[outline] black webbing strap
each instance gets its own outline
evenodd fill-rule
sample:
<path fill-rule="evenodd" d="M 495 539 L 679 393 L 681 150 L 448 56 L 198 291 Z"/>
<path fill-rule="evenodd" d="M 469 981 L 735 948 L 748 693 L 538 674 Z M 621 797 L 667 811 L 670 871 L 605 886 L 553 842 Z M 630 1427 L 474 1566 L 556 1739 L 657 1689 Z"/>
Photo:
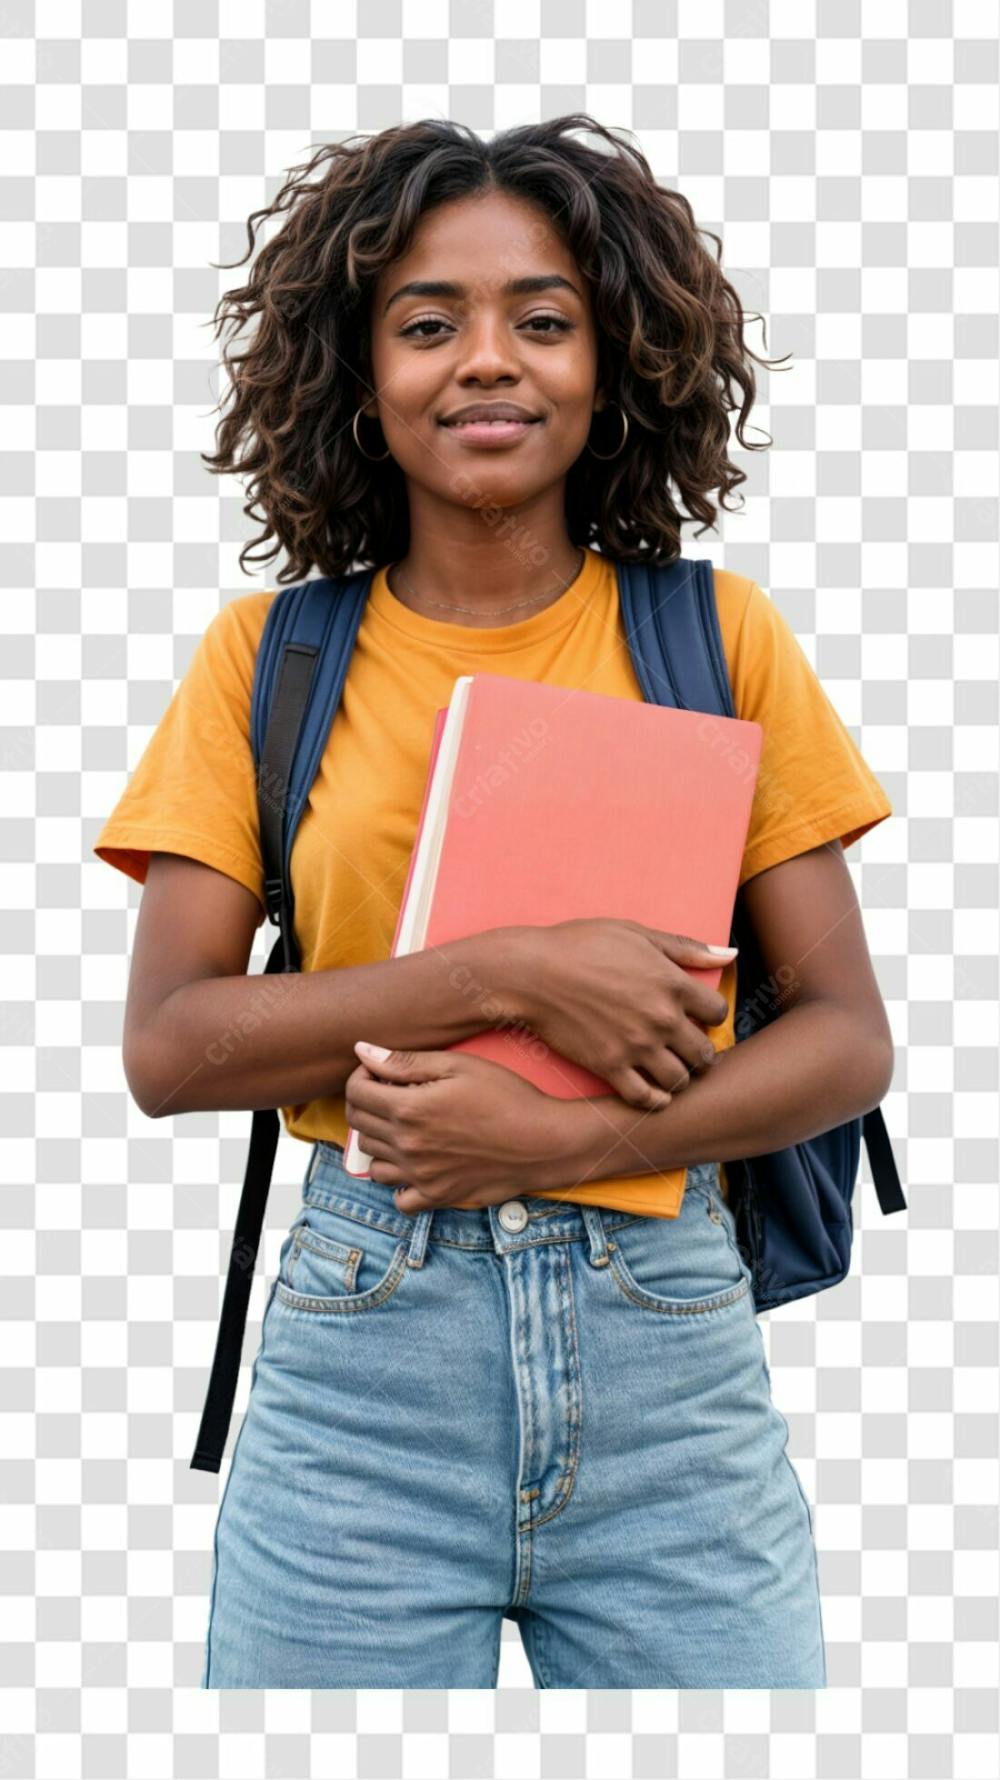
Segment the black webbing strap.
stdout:
<path fill-rule="evenodd" d="M 876 1107 L 863 1115 L 863 1133 L 881 1211 L 886 1214 L 907 1208 L 885 1122 L 880 1108 Z"/>
<path fill-rule="evenodd" d="M 229 1430 L 238 1380 L 250 1296 L 280 1131 L 279 1109 L 266 1108 L 253 1111 L 249 1151 L 231 1251 L 212 1368 L 196 1444 L 189 1468 L 219 1472 Z M 284 821 L 295 751 L 308 698 L 317 651 L 312 647 L 290 643 L 285 646 L 258 768 L 257 787 L 261 850 L 268 915 L 281 930 L 266 963 L 264 975 L 300 969 L 300 960 L 292 926 L 293 903 L 283 868 Z"/>
<path fill-rule="evenodd" d="M 191 1468 L 219 1472 L 228 1434 L 237 1386 L 249 1301 L 280 1129 L 280 1119 L 277 1109 L 260 1109 L 253 1112 L 249 1153 L 237 1216 L 211 1373 Z M 273 947 L 264 974 L 283 968 L 283 949 L 280 938 Z"/>

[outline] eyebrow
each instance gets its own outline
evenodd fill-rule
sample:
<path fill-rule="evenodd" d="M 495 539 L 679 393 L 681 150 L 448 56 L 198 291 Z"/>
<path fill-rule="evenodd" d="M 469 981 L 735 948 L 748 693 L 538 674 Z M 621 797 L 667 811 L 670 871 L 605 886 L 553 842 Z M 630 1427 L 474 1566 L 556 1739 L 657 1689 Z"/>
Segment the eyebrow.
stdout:
<path fill-rule="evenodd" d="M 520 295 L 535 294 L 552 289 L 566 289 L 582 300 L 580 293 L 569 280 L 559 274 L 541 274 L 522 277 L 508 281 L 501 289 L 501 295 Z M 383 310 L 383 317 L 395 301 L 407 296 L 431 297 L 435 296 L 459 298 L 465 295 L 466 287 L 459 283 L 442 280 L 414 280 L 400 287 L 388 300 Z"/>

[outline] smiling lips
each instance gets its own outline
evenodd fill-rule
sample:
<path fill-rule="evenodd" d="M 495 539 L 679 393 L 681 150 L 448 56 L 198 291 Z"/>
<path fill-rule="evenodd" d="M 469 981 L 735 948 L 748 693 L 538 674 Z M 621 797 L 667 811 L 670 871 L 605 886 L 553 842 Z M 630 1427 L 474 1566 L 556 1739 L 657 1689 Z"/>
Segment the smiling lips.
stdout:
<path fill-rule="evenodd" d="M 507 417 L 493 418 L 478 417 L 474 419 L 446 423 L 452 430 L 460 430 L 470 425 L 507 426 L 513 425 L 522 426 L 535 424 L 534 419 L 520 418 L 516 419 Z"/>
<path fill-rule="evenodd" d="M 540 423 L 540 417 L 534 416 L 512 404 L 479 404 L 460 411 L 456 418 L 442 423 L 449 430 L 460 436 L 463 443 L 492 446 L 519 439 L 525 435 L 532 426 Z"/>
<path fill-rule="evenodd" d="M 537 422 L 527 419 L 517 420 L 476 420 L 449 424 L 447 430 L 453 433 L 464 446 L 494 448 L 518 441 L 528 434 Z"/>
<path fill-rule="evenodd" d="M 511 421 L 532 423 L 539 418 L 522 405 L 513 402 L 493 400 L 467 404 L 445 417 L 442 424 L 453 425 L 482 421 L 491 422 Z"/>

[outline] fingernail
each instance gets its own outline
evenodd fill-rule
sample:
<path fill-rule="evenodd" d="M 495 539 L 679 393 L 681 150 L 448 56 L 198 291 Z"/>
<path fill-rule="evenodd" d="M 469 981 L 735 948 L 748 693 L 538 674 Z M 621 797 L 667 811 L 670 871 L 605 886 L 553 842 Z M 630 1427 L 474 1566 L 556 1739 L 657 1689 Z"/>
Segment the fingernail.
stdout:
<path fill-rule="evenodd" d="M 706 949 L 711 952 L 720 955 L 735 955 L 739 948 L 735 946 L 725 946 L 707 945 Z"/>
<path fill-rule="evenodd" d="M 364 1056 L 377 1060 L 385 1060 L 391 1053 L 389 1048 L 384 1047 L 361 1041 L 357 1041 L 354 1048 Z"/>

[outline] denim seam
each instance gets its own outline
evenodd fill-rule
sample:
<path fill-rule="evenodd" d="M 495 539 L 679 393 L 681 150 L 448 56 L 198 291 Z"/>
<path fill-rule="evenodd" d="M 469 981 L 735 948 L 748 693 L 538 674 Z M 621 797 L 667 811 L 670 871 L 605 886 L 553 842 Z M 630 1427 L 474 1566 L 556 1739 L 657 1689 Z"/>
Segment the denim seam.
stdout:
<path fill-rule="evenodd" d="M 378 1306 L 396 1291 L 407 1269 L 407 1252 L 405 1243 L 400 1243 L 395 1256 L 381 1282 L 364 1293 L 353 1297 L 325 1297 L 298 1293 L 279 1278 L 276 1282 L 277 1295 L 287 1308 L 311 1314 L 329 1314 L 362 1313 Z"/>
<path fill-rule="evenodd" d="M 550 1509 L 545 1514 L 527 1522 L 527 1530 L 532 1530 L 555 1518 L 566 1506 L 572 1494 L 578 1471 L 581 1445 L 582 1409 L 581 1368 L 577 1324 L 572 1286 L 572 1273 L 568 1263 L 568 1256 L 562 1256 L 564 1278 L 570 1337 L 572 1345 L 572 1366 L 571 1375 L 576 1381 L 577 1387 L 573 1394 L 568 1421 L 568 1439 L 571 1455 L 569 1466 L 560 1479 L 561 1491 Z"/>
<path fill-rule="evenodd" d="M 551 1674 L 544 1653 L 544 1620 L 538 1617 L 535 1621 L 536 1631 L 536 1637 L 535 1652 L 539 1675 L 545 1689 L 552 1689 Z"/>
<path fill-rule="evenodd" d="M 365 1227 L 377 1229 L 401 1239 L 407 1239 L 412 1231 L 413 1218 L 390 1214 L 380 1217 L 351 1201 L 352 1209 L 347 1209 L 345 1201 L 335 1194 L 325 1194 L 312 1188 L 303 1196 L 303 1206 L 310 1206 L 349 1218 Z M 495 1252 L 493 1243 L 487 1238 L 467 1241 L 435 1234 L 433 1226 L 428 1240 L 460 1251 L 489 1253 Z M 553 1242 L 583 1241 L 588 1239 L 585 1231 L 575 1232 L 557 1232 L 519 1244 L 509 1246 L 522 1248 L 534 1246 L 536 1241 Z M 607 1231 L 617 1230 L 639 1221 L 639 1214 L 625 1214 L 613 1221 L 605 1219 L 604 1226 Z M 451 1208 L 446 1206 L 439 1208 L 446 1211 Z"/>
<path fill-rule="evenodd" d="M 237 1453 L 248 1419 L 253 1399 L 253 1388 L 256 1382 L 259 1361 L 263 1354 L 267 1331 L 267 1313 L 276 1294 L 277 1281 L 272 1286 L 262 1320 L 261 1338 L 258 1350 L 253 1361 L 249 1399 L 241 1420 L 217 1512 L 213 1537 L 213 1572 L 206 1632 L 203 1689 L 210 1690 L 214 1686 L 211 1679 L 212 1657 L 212 1636 L 217 1600 L 219 1573 L 219 1533 L 226 1500 L 234 1472 Z"/>
<path fill-rule="evenodd" d="M 324 1259 L 336 1262 L 343 1268 L 345 1290 L 349 1293 L 355 1293 L 358 1268 L 363 1257 L 363 1250 L 300 1227 L 297 1231 L 283 1274 L 279 1273 L 279 1277 L 289 1289 L 296 1291 L 294 1276 L 296 1265 L 303 1249 Z M 299 1294 L 303 1296 L 315 1296 L 312 1294 Z"/>
<path fill-rule="evenodd" d="M 610 1270 L 619 1288 L 626 1297 L 640 1307 L 671 1316 L 705 1315 L 726 1307 L 746 1295 L 749 1288 L 745 1278 L 725 1293 L 706 1300 L 674 1304 L 659 1300 L 654 1294 L 645 1294 L 636 1282 L 634 1287 L 624 1269 L 625 1263 L 612 1257 Z"/>
<path fill-rule="evenodd" d="M 719 1208 L 720 1216 L 719 1220 L 724 1227 L 730 1248 L 737 1263 L 748 1284 L 752 1283 L 752 1271 L 740 1249 L 734 1234 L 734 1215 L 731 1209 L 720 1196 L 715 1202 Z"/>

